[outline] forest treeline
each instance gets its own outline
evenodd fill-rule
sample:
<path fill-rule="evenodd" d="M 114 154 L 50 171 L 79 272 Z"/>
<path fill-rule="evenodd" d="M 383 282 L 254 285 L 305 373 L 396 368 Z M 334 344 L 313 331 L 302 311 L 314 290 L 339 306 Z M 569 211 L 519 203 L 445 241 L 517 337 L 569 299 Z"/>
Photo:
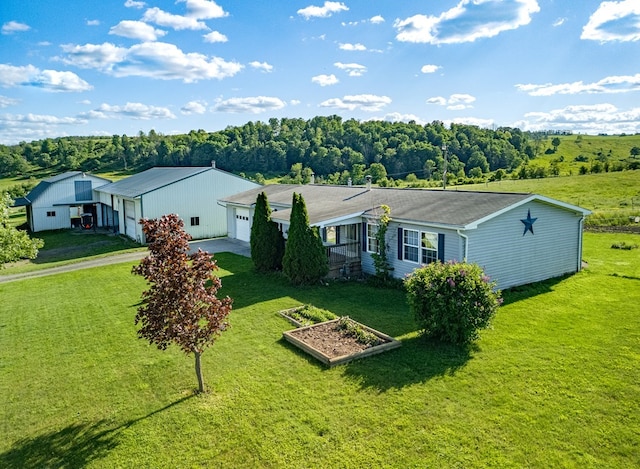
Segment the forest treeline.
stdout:
<path fill-rule="evenodd" d="M 270 119 L 266 122 L 249 122 L 241 126 L 230 126 L 223 130 L 212 132 L 199 130 L 179 135 L 163 135 L 152 130 L 147 133 L 141 132 L 136 136 L 86 137 L 65 137 L 28 142 L 10 146 L 0 145 L 0 177 L 22 175 L 39 168 L 61 171 L 78 170 L 97 173 L 118 170 L 139 171 L 156 166 L 206 166 L 214 161 L 217 167 L 231 172 L 249 174 L 260 179 L 266 176 L 284 176 L 292 182 L 307 178 L 314 172 L 317 182 L 344 183 L 350 178 L 354 184 L 362 183 L 366 174 L 370 174 L 378 184 L 409 177 L 427 180 L 441 180 L 446 163 L 448 177 L 479 177 L 494 171 L 512 172 L 547 149 L 547 134 L 524 132 L 517 128 L 500 127 L 495 129 L 486 129 L 470 125 L 452 124 L 447 128 L 440 120 L 427 124 L 374 121 L 343 120 L 340 116 L 320 116 L 307 120 L 296 118 Z"/>

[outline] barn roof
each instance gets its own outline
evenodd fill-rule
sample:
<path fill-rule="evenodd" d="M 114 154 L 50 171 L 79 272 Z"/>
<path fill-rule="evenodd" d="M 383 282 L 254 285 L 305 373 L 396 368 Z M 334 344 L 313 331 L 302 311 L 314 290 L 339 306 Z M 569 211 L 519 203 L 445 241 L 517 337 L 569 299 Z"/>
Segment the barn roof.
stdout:
<path fill-rule="evenodd" d="M 130 176 L 124 179 L 96 188 L 96 191 L 120 196 L 128 198 L 135 198 L 145 194 L 159 189 L 204 172 L 211 170 L 216 170 L 212 167 L 156 167 Z"/>

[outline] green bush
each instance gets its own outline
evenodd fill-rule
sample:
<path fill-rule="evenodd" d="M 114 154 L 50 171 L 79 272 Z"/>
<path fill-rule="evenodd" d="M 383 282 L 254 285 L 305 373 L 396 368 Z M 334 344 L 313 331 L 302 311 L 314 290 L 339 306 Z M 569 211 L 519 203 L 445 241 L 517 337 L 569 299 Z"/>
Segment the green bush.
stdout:
<path fill-rule="evenodd" d="M 448 262 L 447 263 L 436 262 L 417 269 L 404 280 L 410 309 L 426 335 L 435 339 L 459 345 L 471 343 L 479 337 L 478 331 L 489 326 L 490 322 L 502 300 L 500 291 L 495 289 L 496 283 L 491 281 L 477 264 Z"/>

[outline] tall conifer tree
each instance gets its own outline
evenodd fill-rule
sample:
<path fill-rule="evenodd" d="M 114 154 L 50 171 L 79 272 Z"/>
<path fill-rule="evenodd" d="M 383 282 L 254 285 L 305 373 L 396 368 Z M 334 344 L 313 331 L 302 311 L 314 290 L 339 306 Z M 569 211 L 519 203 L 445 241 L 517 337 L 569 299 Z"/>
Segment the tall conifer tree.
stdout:
<path fill-rule="evenodd" d="M 318 281 L 327 274 L 329 269 L 327 256 L 320 236 L 317 227 L 310 227 L 305 203 L 302 195 L 294 193 L 291 212 L 289 232 L 283 260 L 283 270 L 288 279 L 294 284 L 311 284 Z"/>
<path fill-rule="evenodd" d="M 276 223 L 271 220 L 271 211 L 266 194 L 262 191 L 257 198 L 251 230 L 251 237 L 250 241 L 251 251 L 251 257 L 254 263 L 255 268 L 260 272 L 276 271 L 282 269 L 282 261 L 284 253 L 284 238 Z"/>

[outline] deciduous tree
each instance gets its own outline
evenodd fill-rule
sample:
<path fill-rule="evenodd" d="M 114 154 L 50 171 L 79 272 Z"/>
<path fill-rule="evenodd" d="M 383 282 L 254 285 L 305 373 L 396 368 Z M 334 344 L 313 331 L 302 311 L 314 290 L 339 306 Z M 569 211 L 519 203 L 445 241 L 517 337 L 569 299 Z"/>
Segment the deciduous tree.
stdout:
<path fill-rule="evenodd" d="M 192 238 L 183 229 L 183 222 L 175 213 L 156 219 L 142 219 L 141 224 L 148 243 L 150 254 L 141 261 L 139 265 L 133 267 L 132 272 L 145 278 L 150 288 L 142 293 L 142 305 L 138 308 L 135 320 L 136 325 L 141 324 L 137 335 L 164 351 L 172 342 L 187 354 L 193 353 L 195 357 L 195 369 L 198 381 L 198 392 L 204 392 L 204 384 L 201 367 L 201 355 L 208 346 L 212 345 L 222 332 L 230 326 L 227 319 L 232 307 L 232 299 L 227 297 L 220 299 L 216 295 L 221 286 L 221 281 L 213 272 L 218 269 L 217 264 L 210 254 L 201 250 L 190 254 L 188 241 Z"/>
<path fill-rule="evenodd" d="M 44 244 L 42 240 L 37 238 L 30 238 L 27 232 L 17 229 L 9 224 L 9 207 L 12 203 L 11 197 L 5 193 L 0 193 L 0 267 L 4 267 L 4 264 L 22 259 L 33 259 L 37 257 L 38 251 Z"/>

